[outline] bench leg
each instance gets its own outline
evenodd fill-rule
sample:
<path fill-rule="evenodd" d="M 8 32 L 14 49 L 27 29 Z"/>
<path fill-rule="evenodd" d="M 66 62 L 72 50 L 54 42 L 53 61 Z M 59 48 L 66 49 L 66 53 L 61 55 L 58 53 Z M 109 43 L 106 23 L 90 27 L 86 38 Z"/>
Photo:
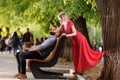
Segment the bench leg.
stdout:
<path fill-rule="evenodd" d="M 52 72 L 45 71 L 41 70 L 39 66 L 41 65 L 35 65 L 40 63 L 33 61 L 31 61 L 30 65 L 31 71 L 33 75 L 36 79 L 66 79 L 65 76 L 64 78 L 62 73 Z"/>

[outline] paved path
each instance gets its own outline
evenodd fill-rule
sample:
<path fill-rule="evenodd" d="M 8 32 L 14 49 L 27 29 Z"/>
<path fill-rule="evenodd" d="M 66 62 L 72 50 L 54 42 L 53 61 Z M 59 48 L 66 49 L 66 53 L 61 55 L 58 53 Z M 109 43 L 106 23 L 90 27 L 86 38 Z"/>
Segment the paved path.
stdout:
<path fill-rule="evenodd" d="M 11 53 L 6 52 L 2 53 L 0 51 L 0 80 L 20 80 L 13 77 L 18 71 L 17 70 L 17 65 L 16 60 L 13 54 Z M 51 69 L 58 71 L 64 71 L 64 73 L 68 73 L 67 74 L 72 72 L 68 72 L 72 70 L 73 72 L 73 67 L 71 66 L 58 64 L 53 67 L 47 69 L 51 70 L 53 70 Z M 27 72 L 27 75 L 28 79 L 26 80 L 35 80 L 35 79 L 32 74 L 31 72 Z M 99 64 L 99 65 L 103 64 L 103 59 L 102 59 Z M 50 80 L 49 78 L 48 80 Z M 78 80 L 80 80 L 79 78 Z"/>
<path fill-rule="evenodd" d="M 16 60 L 13 54 L 12 53 L 10 54 L 6 52 L 2 53 L 0 51 L 0 80 L 20 80 L 13 77 L 17 72 L 17 67 Z M 34 79 L 31 73 L 29 73 L 31 72 L 27 73 L 29 79 L 33 80 Z"/>
<path fill-rule="evenodd" d="M 11 53 L 6 52 L 2 53 L 0 51 L 0 80 L 20 80 L 13 77 L 17 72 L 17 67 L 16 60 L 13 54 Z M 67 70 L 74 69 L 72 67 L 62 66 L 64 65 L 60 66 L 62 65 L 57 65 L 54 67 L 50 69 L 54 69 L 53 68 L 57 70 L 60 69 L 58 70 L 63 70 L 63 69 L 67 71 Z M 27 75 L 28 79 L 26 80 L 35 80 L 31 72 L 27 72 Z"/>

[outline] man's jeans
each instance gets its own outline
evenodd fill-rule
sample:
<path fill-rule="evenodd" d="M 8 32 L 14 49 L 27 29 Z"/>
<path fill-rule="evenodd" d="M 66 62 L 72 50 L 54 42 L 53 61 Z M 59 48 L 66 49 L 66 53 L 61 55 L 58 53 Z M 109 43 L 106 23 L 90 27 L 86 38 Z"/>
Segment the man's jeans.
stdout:
<path fill-rule="evenodd" d="M 18 72 L 21 74 L 26 74 L 26 59 L 30 59 L 33 58 L 42 60 L 42 57 L 38 52 L 34 51 L 27 51 L 25 52 L 20 52 L 16 53 L 16 57 L 18 66 Z"/>

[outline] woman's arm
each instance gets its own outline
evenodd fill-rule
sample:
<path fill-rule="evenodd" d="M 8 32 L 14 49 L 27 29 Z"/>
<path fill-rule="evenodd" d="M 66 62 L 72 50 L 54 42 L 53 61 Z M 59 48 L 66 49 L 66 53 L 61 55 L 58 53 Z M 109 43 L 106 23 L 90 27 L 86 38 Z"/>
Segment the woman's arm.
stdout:
<path fill-rule="evenodd" d="M 74 25 L 73 27 L 72 25 L 71 30 L 72 28 L 72 33 L 71 34 L 67 34 L 66 37 L 69 37 L 76 36 L 77 33 Z"/>
<path fill-rule="evenodd" d="M 75 27 L 73 26 L 70 28 L 72 29 L 72 33 L 68 34 L 64 33 L 61 35 L 68 37 L 76 36 L 77 33 Z"/>

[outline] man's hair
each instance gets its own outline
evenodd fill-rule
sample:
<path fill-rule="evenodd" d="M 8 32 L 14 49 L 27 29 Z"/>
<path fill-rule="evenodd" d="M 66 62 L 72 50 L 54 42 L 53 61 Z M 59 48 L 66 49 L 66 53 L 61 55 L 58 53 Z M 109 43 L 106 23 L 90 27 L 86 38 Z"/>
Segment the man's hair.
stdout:
<path fill-rule="evenodd" d="M 53 29 L 50 33 L 51 35 L 55 35 L 56 33 L 56 31 L 55 33 Z M 62 33 L 62 30 L 60 28 L 59 31 L 59 37 Z M 57 29 L 59 28 L 54 28 Z"/>
<path fill-rule="evenodd" d="M 50 34 L 52 35 L 56 35 L 54 34 L 56 33 L 51 31 Z"/>

